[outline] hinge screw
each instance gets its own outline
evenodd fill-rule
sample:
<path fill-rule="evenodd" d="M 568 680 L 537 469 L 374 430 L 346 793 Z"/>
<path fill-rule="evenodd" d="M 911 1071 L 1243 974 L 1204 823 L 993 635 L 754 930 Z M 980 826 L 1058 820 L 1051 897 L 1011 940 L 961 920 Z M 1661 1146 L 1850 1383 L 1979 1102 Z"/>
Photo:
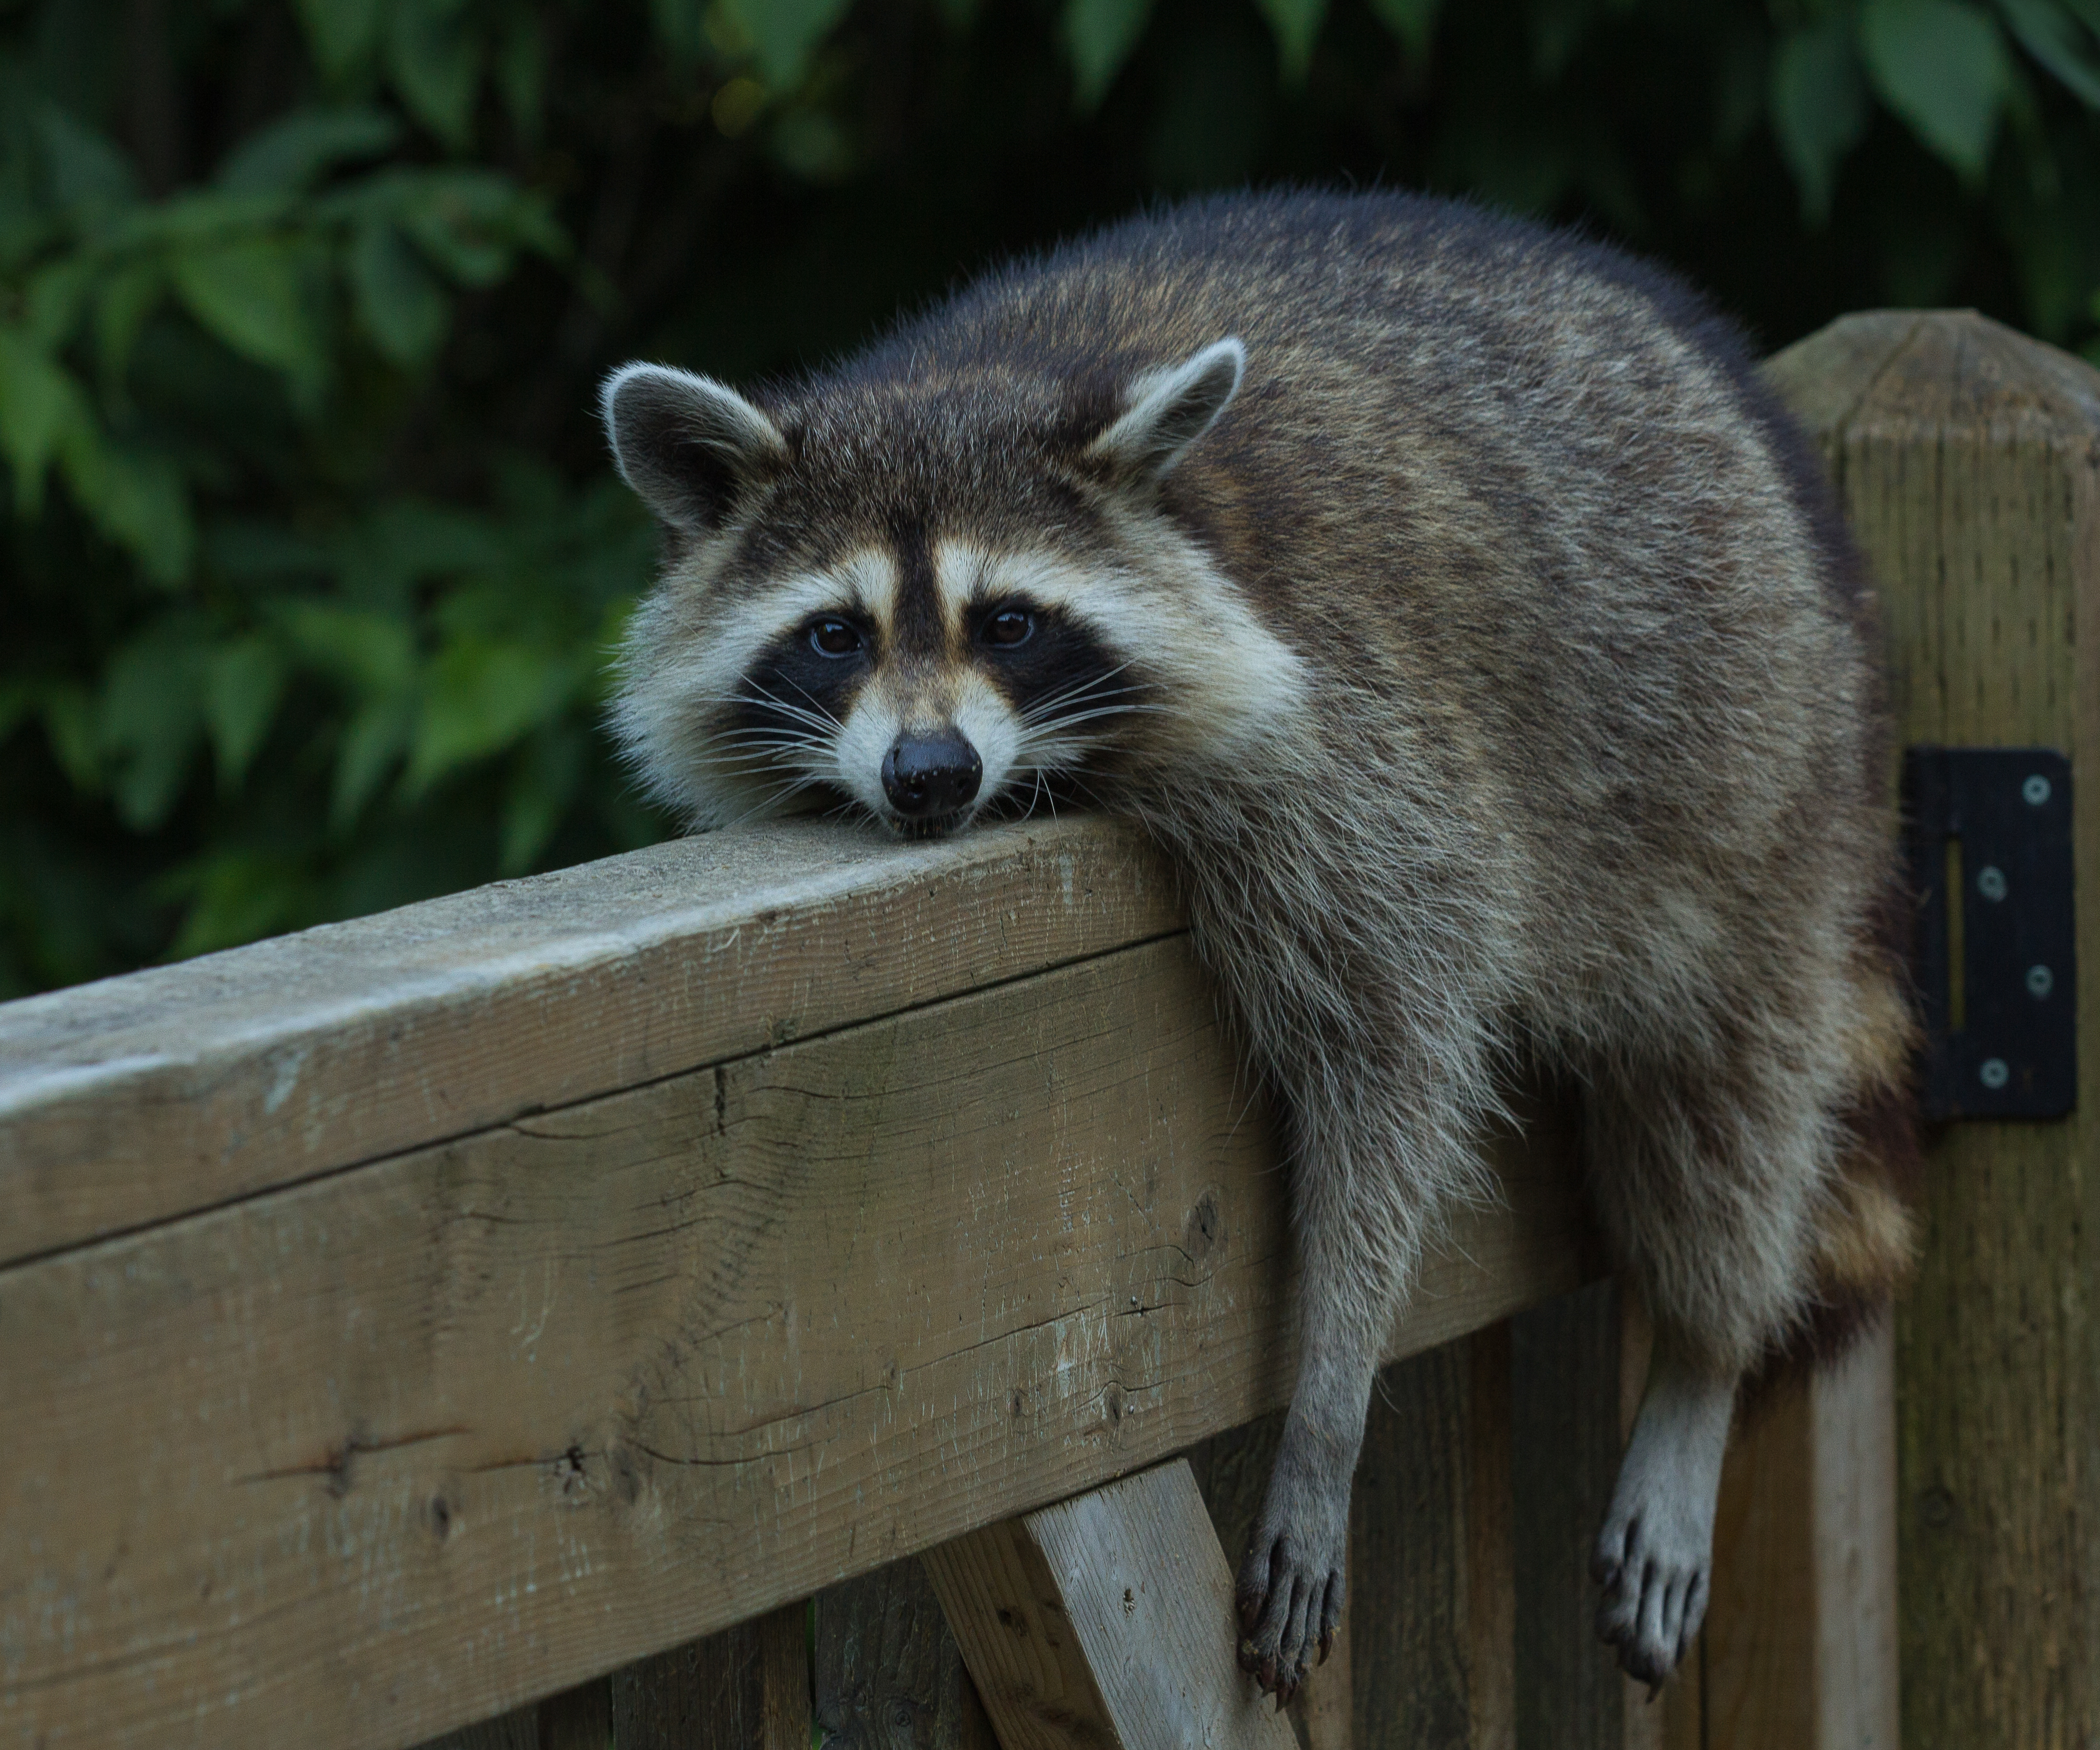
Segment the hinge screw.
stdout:
<path fill-rule="evenodd" d="M 1983 1061 L 1979 1069 L 1979 1078 L 1985 1087 L 1995 1091 L 2005 1088 L 2010 1079 L 2010 1068 L 2003 1059 L 1993 1057 Z"/>
<path fill-rule="evenodd" d="M 2048 966 L 2038 964 L 2029 968 L 2026 976 L 2026 985 L 2031 994 L 2038 1000 L 2048 998 L 2053 988 L 2053 972 Z"/>
<path fill-rule="evenodd" d="M 1976 884 L 1978 890 L 1984 898 L 1994 902 L 2001 901 L 2006 897 L 2008 888 L 2006 879 L 2002 871 L 1995 866 L 1986 866 L 1979 873 Z"/>
<path fill-rule="evenodd" d="M 2039 774 L 2028 776 L 2024 781 L 2022 788 L 2023 799 L 2031 806 L 2040 808 L 2048 801 L 2052 793 L 2050 782 L 2047 778 Z"/>

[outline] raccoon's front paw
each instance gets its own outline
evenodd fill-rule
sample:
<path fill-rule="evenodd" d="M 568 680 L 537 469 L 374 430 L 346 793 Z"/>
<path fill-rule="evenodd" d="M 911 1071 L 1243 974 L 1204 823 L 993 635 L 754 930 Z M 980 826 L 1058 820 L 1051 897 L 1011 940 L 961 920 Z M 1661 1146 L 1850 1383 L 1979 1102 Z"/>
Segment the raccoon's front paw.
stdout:
<path fill-rule="evenodd" d="M 1689 1527 L 1669 1524 L 1674 1516 L 1665 1514 L 1661 1526 L 1647 1516 L 1608 1519 L 1592 1559 L 1592 1572 L 1605 1589 L 1595 1622 L 1599 1636 L 1616 1648 L 1621 1667 L 1629 1675 L 1650 1684 L 1652 1695 L 1683 1657 L 1701 1625 L 1710 1590 L 1710 1540 Z"/>
<path fill-rule="evenodd" d="M 1295 1450 L 1319 1443 L 1287 1436 L 1277 1459 L 1256 1531 L 1238 1577 L 1237 1599 L 1242 1633 L 1238 1651 L 1241 1668 L 1257 1677 L 1262 1692 L 1277 1696 L 1279 1712 L 1304 1683 L 1314 1648 L 1324 1662 L 1339 1624 L 1344 1592 L 1351 1473 L 1354 1456 Z"/>

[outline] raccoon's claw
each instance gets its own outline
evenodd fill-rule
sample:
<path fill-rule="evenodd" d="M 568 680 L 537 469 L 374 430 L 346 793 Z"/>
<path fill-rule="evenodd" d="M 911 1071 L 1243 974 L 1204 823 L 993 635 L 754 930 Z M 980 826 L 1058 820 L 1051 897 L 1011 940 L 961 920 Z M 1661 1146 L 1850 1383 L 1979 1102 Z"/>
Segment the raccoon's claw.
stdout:
<path fill-rule="evenodd" d="M 1710 1583 L 1705 1561 L 1676 1559 L 1661 1549 L 1650 1549 L 1639 1521 L 1608 1528 L 1607 1538 L 1622 1541 L 1626 1558 L 1613 1562 L 1601 1550 L 1593 1568 L 1606 1589 L 1595 1621 L 1599 1638 L 1616 1648 L 1621 1667 L 1628 1675 L 1649 1685 L 1651 1700 L 1688 1649 L 1703 1620 Z"/>

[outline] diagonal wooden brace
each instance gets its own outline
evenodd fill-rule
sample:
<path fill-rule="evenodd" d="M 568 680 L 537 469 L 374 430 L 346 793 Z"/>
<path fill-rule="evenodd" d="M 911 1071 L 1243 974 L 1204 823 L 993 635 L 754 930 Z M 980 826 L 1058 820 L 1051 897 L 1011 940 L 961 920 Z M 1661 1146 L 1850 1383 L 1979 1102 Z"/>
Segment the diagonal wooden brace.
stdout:
<path fill-rule="evenodd" d="M 1233 1576 L 1187 1461 L 1178 1459 L 1066 1501 L 958 1538 L 926 1554 L 924 1564 L 1004 1750 L 1174 1750 L 1199 1744 L 1220 1750 L 1297 1750 L 1293 1730 L 1237 1667 Z"/>

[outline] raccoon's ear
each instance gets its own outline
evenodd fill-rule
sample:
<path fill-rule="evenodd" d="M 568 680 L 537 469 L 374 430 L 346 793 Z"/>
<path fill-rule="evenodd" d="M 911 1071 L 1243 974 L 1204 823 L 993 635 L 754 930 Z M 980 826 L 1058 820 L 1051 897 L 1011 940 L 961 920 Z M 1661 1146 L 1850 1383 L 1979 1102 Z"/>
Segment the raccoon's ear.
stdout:
<path fill-rule="evenodd" d="M 616 371 L 605 381 L 601 400 L 602 415 L 621 476 L 661 520 L 681 531 L 699 535 L 721 527 L 740 488 L 787 463 L 789 448 L 779 430 L 766 415 L 734 390 L 712 379 L 668 367 L 633 363 Z"/>
<path fill-rule="evenodd" d="M 1227 337 L 1205 347 L 1180 364 L 1143 373 L 1131 383 L 1126 395 L 1126 410 L 1090 444 L 1087 453 L 1136 481 L 1154 482 L 1166 474 L 1223 412 L 1239 387 L 1245 365 L 1245 347 L 1237 337 Z"/>

